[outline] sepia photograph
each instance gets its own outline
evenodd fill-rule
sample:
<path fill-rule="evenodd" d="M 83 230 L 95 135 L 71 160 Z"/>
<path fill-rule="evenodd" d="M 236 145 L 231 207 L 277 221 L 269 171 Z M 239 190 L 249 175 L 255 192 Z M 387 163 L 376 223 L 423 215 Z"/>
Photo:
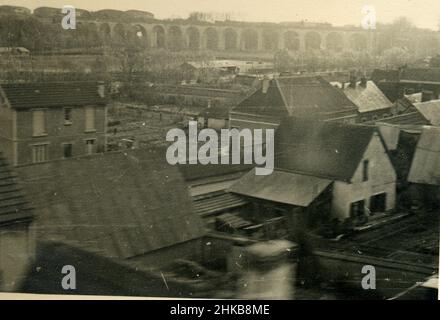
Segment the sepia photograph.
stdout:
<path fill-rule="evenodd" d="M 438 300 L 440 185 L 440 2 L 436 0 L 273 0 L 146 0 L 0 0 L 0 300 L 67 299 L 133 299 L 186 300 L 186 305 L 175 303 L 166 311 L 171 316 L 244 315 L 269 315 L 269 303 L 244 304 L 248 300 Z M 190 302 L 208 299 L 231 301 L 211 308 Z"/>

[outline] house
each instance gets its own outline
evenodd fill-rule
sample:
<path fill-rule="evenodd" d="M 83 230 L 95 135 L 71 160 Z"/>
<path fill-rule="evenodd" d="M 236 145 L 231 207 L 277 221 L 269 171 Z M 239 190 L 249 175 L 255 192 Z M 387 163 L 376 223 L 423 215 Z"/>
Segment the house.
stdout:
<path fill-rule="evenodd" d="M 105 135 L 106 129 L 106 102 L 104 85 L 96 83 L 82 82 L 56 82 L 52 83 L 22 83 L 2 84 L 0 88 L 0 148 L 13 166 L 46 161 L 105 151 L 106 141 Z"/>
<path fill-rule="evenodd" d="M 284 77 L 276 77 L 273 79 L 264 79 L 260 89 L 241 102 L 234 108 L 230 111 L 230 128 L 276 128 L 283 118 L 290 116 L 310 118 L 323 120 L 349 122 L 355 122 L 358 116 L 357 106 L 345 96 L 343 92 L 336 88 L 319 76 L 288 76 Z"/>
<path fill-rule="evenodd" d="M 355 77 L 352 76 L 349 83 L 343 83 L 341 88 L 344 93 L 359 109 L 359 122 L 365 122 L 390 117 L 393 113 L 393 104 L 372 81 L 369 81 L 364 77 L 357 81 Z"/>
<path fill-rule="evenodd" d="M 440 126 L 440 100 L 432 100 L 418 103 L 414 103 L 414 105 L 421 114 L 429 121 L 431 125 L 436 126 Z"/>
<path fill-rule="evenodd" d="M 34 219 L 34 212 L 28 201 L 16 174 L 11 169 L 4 156 L 0 152 L 0 256 L 0 292 L 5 291 L 14 291 L 19 288 L 26 276 L 29 266 L 33 261 L 35 253 L 35 242 L 34 235 L 30 227 Z"/>
<path fill-rule="evenodd" d="M 417 143 L 408 176 L 408 182 L 415 184 L 413 195 L 418 198 L 418 199 L 425 208 L 434 208 L 438 209 L 440 205 L 440 128 L 426 126 L 423 130 Z"/>
<path fill-rule="evenodd" d="M 271 210 L 290 214 L 292 210 L 307 220 L 325 220 L 324 217 L 344 221 L 349 218 L 354 221 L 364 221 L 366 217 L 394 209 L 396 193 L 396 175 L 382 138 L 375 128 L 371 127 L 330 122 L 320 122 L 291 117 L 284 120 L 277 129 L 275 137 L 275 172 L 268 176 L 255 176 L 253 172 L 246 175 L 230 188 L 231 192 L 277 204 Z"/>
<path fill-rule="evenodd" d="M 179 296 L 185 290 L 184 286 L 174 283 L 169 279 L 165 282 L 157 268 L 165 267 L 177 259 L 201 260 L 202 238 L 205 233 L 202 221 L 194 211 L 186 186 L 177 168 L 167 164 L 164 149 L 151 148 L 124 152 L 112 152 L 18 167 L 17 170 L 30 196 L 30 202 L 38 214 L 38 220 L 33 228 L 37 238 L 37 249 L 36 264 L 22 288 L 24 292 L 51 293 L 68 293 L 61 287 L 60 282 L 64 275 L 60 271 L 63 266 L 68 265 L 75 267 L 77 275 L 77 290 L 70 293 L 80 294 Z"/>

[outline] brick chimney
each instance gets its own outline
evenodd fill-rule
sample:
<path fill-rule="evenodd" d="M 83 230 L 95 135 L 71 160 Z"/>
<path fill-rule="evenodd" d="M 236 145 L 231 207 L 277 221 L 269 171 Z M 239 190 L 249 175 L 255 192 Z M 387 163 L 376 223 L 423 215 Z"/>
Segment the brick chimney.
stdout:
<path fill-rule="evenodd" d="M 351 72 L 350 74 L 349 83 L 349 87 L 354 88 L 356 87 L 357 78 L 354 72 Z"/>

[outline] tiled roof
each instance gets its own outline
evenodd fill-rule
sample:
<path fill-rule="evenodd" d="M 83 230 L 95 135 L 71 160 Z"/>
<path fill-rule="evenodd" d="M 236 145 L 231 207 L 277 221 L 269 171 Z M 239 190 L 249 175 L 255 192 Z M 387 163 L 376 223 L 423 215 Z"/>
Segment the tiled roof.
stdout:
<path fill-rule="evenodd" d="M 332 122 L 320 122 L 290 117 L 284 120 L 277 129 L 275 136 L 275 167 L 297 173 L 333 180 L 350 181 L 362 158 L 376 130 L 374 127 L 355 125 L 351 125 Z"/>
<path fill-rule="evenodd" d="M 329 113 L 347 110 L 357 111 L 356 105 L 346 97 L 342 91 L 334 87 L 329 83 L 320 77 L 316 76 L 291 76 L 289 77 L 280 77 L 270 80 L 267 92 L 263 92 L 264 86 L 248 98 L 241 102 L 233 111 L 236 112 L 250 113 L 262 115 L 271 115 L 277 117 L 304 115 L 313 116 L 320 113 Z"/>
<path fill-rule="evenodd" d="M 0 152 L 0 224 L 9 223 L 21 220 L 26 220 L 33 217 L 33 212 L 18 181 L 15 173 L 10 168 L 7 162 Z"/>
<path fill-rule="evenodd" d="M 37 211 L 39 216 L 36 226 L 38 240 L 61 242 L 87 251 L 96 253 L 108 258 L 128 258 L 200 237 L 205 234 L 201 219 L 194 211 L 187 189 L 177 168 L 166 163 L 164 149 L 145 149 L 126 152 L 118 152 L 50 162 L 42 164 L 25 166 L 17 168 L 29 191 L 33 205 Z"/>
<path fill-rule="evenodd" d="M 264 176 L 255 174 L 255 169 L 240 178 L 230 189 L 230 192 L 250 197 L 288 204 L 305 207 L 309 206 L 314 199 L 331 184 L 332 180 L 318 178 L 316 177 L 297 174 L 290 172 L 275 170 L 272 174 Z"/>
<path fill-rule="evenodd" d="M 425 127 L 423 130 L 419 140 L 417 146 L 413 159 L 408 177 L 408 181 L 415 183 L 434 185 L 440 186 L 440 128 L 434 127 Z"/>
<path fill-rule="evenodd" d="M 393 105 L 377 86 L 371 81 L 367 81 L 365 88 L 359 83 L 357 83 L 355 88 L 351 87 L 348 82 L 343 90 L 343 91 L 348 98 L 359 107 L 359 112 L 367 112 L 387 108 L 391 108 Z"/>
<path fill-rule="evenodd" d="M 104 105 L 106 101 L 98 92 L 98 84 L 95 82 L 59 82 L 45 83 L 25 83 L 3 84 L 1 86 L 12 108 L 24 108 L 47 107 L 74 106 L 97 105 Z"/>
<path fill-rule="evenodd" d="M 415 103 L 414 105 L 420 113 L 422 113 L 425 118 L 428 119 L 431 124 L 435 126 L 440 126 L 440 100 L 432 100 L 430 101 Z"/>
<path fill-rule="evenodd" d="M 234 194 L 221 191 L 219 192 L 213 193 L 206 195 L 193 197 L 193 201 L 196 212 L 201 216 L 212 215 L 214 214 L 246 205 L 248 202 L 244 199 Z"/>
<path fill-rule="evenodd" d="M 197 164 L 198 165 L 190 164 L 182 164 L 178 166 L 183 176 L 186 181 L 193 181 L 199 179 L 210 178 L 218 176 L 222 176 L 251 170 L 255 166 L 251 164 L 209 164 L 205 165 Z"/>

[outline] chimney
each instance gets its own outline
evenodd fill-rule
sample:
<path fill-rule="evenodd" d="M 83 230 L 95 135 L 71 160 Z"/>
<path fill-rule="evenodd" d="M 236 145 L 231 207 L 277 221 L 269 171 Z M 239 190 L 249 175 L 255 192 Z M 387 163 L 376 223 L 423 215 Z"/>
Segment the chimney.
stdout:
<path fill-rule="evenodd" d="M 105 96 L 105 84 L 102 82 L 98 82 L 97 89 L 98 93 L 101 98 L 104 98 Z"/>
<path fill-rule="evenodd" d="M 365 76 L 366 75 L 363 75 L 360 80 L 360 86 L 364 87 L 364 89 L 367 85 L 367 80 Z"/>
<path fill-rule="evenodd" d="M 357 78 L 354 72 L 351 72 L 350 75 L 349 81 L 349 85 L 351 88 L 355 88 L 356 86 Z"/>
<path fill-rule="evenodd" d="M 270 83 L 270 79 L 267 77 L 265 77 L 262 82 L 262 93 L 265 94 L 266 94 L 269 88 Z"/>

